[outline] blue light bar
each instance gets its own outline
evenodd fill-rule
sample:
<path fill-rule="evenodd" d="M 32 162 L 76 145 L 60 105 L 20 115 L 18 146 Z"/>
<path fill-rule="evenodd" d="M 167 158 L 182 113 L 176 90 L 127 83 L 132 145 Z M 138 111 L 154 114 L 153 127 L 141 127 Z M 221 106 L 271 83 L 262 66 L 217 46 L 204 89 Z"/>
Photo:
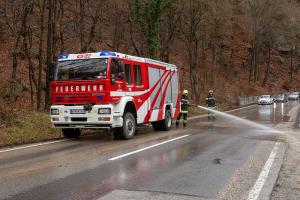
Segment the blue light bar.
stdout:
<path fill-rule="evenodd" d="M 116 54 L 117 53 L 108 51 L 104 51 L 100 53 L 100 56 L 116 56 Z"/>
<path fill-rule="evenodd" d="M 67 59 L 69 56 L 69 54 L 61 54 L 59 57 L 59 59 Z"/>

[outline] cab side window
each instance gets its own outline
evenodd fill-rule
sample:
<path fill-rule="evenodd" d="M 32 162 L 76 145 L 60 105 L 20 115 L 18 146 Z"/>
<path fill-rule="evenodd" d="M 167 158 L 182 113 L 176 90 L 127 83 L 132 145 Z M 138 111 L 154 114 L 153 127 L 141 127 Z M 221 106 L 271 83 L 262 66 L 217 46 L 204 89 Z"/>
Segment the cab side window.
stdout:
<path fill-rule="evenodd" d="M 123 79 L 124 77 L 124 72 L 123 67 L 121 61 L 116 59 L 112 59 L 111 63 L 110 67 L 111 65 L 111 78 L 118 79 Z"/>
<path fill-rule="evenodd" d="M 130 64 L 125 64 L 125 71 L 126 83 L 127 85 L 131 85 L 132 83 L 131 68 Z"/>
<path fill-rule="evenodd" d="M 141 66 L 139 65 L 134 65 L 134 74 L 135 84 L 136 86 L 140 86 L 142 85 L 142 81 Z"/>

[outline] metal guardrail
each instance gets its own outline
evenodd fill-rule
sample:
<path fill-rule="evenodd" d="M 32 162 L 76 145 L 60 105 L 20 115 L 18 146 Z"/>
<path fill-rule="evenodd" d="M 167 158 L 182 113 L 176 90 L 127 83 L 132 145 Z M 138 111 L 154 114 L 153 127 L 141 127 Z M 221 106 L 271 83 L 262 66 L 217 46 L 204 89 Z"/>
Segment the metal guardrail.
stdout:
<path fill-rule="evenodd" d="M 243 106 L 252 104 L 257 103 L 258 99 L 259 96 L 245 96 L 243 97 L 239 96 L 238 99 L 239 106 Z"/>
<path fill-rule="evenodd" d="M 239 105 L 239 106 L 243 106 L 252 104 L 257 103 L 259 96 L 239 96 L 237 100 L 237 101 Z M 286 95 L 286 99 L 290 93 L 291 94 L 290 92 L 289 92 L 284 92 L 286 93 L 282 93 Z"/>

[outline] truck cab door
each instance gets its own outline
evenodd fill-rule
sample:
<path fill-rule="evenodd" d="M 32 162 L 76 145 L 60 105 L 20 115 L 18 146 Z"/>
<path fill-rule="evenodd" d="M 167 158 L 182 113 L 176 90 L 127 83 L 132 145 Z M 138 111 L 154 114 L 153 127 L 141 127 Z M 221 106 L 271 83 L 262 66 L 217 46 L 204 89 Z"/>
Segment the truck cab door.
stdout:
<path fill-rule="evenodd" d="M 124 67 L 122 63 L 119 59 L 113 58 L 111 58 L 110 61 L 110 90 L 112 93 L 110 94 L 121 94 L 119 95 L 111 95 L 112 99 L 113 102 L 121 100 L 118 97 L 122 96 L 123 93 L 125 88 L 125 82 Z"/>
<path fill-rule="evenodd" d="M 134 90 L 133 79 L 133 70 L 132 65 L 129 61 L 125 61 L 124 63 L 125 79 L 125 86 L 126 96 L 131 96 L 131 92 L 135 91 Z"/>

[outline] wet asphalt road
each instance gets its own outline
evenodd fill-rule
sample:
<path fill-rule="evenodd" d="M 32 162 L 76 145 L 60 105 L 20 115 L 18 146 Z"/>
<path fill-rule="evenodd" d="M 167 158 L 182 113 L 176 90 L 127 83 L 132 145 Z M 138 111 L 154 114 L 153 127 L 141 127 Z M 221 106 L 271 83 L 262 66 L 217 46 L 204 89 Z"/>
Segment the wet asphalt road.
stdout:
<path fill-rule="evenodd" d="M 0 199 L 20 199 L 24 200 L 47 199 L 136 199 L 168 199 L 246 199 L 250 189 L 252 188 L 276 141 L 283 139 L 279 134 L 260 130 L 237 121 L 217 115 L 217 120 L 211 123 L 204 117 L 189 121 L 189 127 L 185 129 L 181 127 L 168 132 L 154 132 L 149 128 L 142 128 L 138 130 L 138 134 L 133 140 L 125 141 L 113 141 L 107 133 L 85 136 L 78 140 L 67 140 L 51 144 L 0 153 Z M 245 119 L 249 119 L 273 127 L 289 120 L 288 112 L 297 105 L 297 103 L 288 103 L 263 106 L 254 105 L 230 113 Z M 115 160 L 108 160 L 116 156 L 142 149 L 154 145 L 153 147 Z M 158 145 L 157 144 L 179 137 L 181 138 Z"/>

